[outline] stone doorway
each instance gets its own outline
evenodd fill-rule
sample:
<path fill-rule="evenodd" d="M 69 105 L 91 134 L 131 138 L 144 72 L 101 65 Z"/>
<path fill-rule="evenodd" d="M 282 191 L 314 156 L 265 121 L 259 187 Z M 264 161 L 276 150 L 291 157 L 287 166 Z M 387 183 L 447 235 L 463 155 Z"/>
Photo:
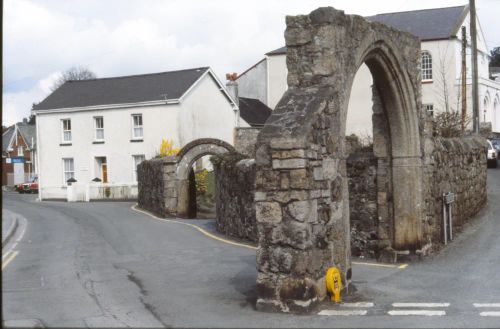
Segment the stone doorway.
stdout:
<path fill-rule="evenodd" d="M 380 106 L 374 110 L 374 121 L 380 119 L 384 131 L 374 130 L 374 153 L 385 161 L 387 176 L 392 178 L 391 199 L 394 222 L 389 227 L 392 248 L 415 250 L 421 246 L 422 202 L 422 180 L 420 74 L 419 68 L 420 44 L 417 38 L 378 23 L 371 23 L 358 16 L 349 16 L 332 8 L 320 8 L 304 16 L 287 17 L 286 44 L 289 88 L 266 123 L 258 138 L 256 156 L 256 214 L 259 238 L 257 292 L 258 296 L 257 307 L 262 310 L 275 310 L 289 312 L 307 311 L 325 297 L 324 275 L 328 267 L 340 268 L 343 282 L 348 286 L 351 278 L 348 176 L 347 178 L 345 134 L 347 108 L 354 76 L 363 62 L 367 65 L 374 79 L 374 98 L 380 99 Z"/>

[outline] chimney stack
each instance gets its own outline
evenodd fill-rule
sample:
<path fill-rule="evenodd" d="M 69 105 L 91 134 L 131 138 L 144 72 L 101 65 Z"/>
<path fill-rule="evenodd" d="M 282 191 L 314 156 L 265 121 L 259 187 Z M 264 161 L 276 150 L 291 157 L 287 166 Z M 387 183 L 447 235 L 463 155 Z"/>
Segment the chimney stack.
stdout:
<path fill-rule="evenodd" d="M 23 118 L 23 124 L 27 124 L 28 123 L 28 119 L 27 118 Z"/>
<path fill-rule="evenodd" d="M 236 81 L 237 77 L 238 77 L 237 73 L 232 72 L 234 73 L 227 73 L 226 76 L 227 81 L 226 86 L 226 88 L 228 92 L 238 107 L 239 106 L 238 89 L 238 84 Z"/>

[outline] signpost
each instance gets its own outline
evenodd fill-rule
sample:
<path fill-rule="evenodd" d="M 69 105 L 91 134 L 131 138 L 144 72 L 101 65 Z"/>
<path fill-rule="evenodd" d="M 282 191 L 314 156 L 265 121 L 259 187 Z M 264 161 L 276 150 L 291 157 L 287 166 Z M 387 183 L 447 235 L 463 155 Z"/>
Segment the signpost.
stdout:
<path fill-rule="evenodd" d="M 446 245 L 448 241 L 448 237 L 450 241 L 453 239 L 452 232 L 452 217 L 451 208 L 452 204 L 455 200 L 455 196 L 453 192 L 443 193 L 443 224 L 444 244 Z"/>

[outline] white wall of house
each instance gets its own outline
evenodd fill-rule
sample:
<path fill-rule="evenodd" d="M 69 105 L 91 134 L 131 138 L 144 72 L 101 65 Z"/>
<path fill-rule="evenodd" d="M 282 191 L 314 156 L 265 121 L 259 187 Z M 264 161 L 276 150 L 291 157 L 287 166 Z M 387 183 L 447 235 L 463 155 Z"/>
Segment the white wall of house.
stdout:
<path fill-rule="evenodd" d="M 266 105 L 273 110 L 283 95 L 288 88 L 287 79 L 286 54 L 282 55 L 277 55 L 267 56 L 267 69 L 268 67 L 267 84 L 268 87 L 267 92 L 268 97 Z"/>
<path fill-rule="evenodd" d="M 184 145 L 193 140 L 201 138 L 215 138 L 223 140 L 233 145 L 233 131 L 236 124 L 236 114 L 229 100 L 221 91 L 211 76 L 207 74 L 200 82 L 181 99 L 181 107 L 178 120 L 179 130 L 179 145 Z"/>
<path fill-rule="evenodd" d="M 232 105 L 210 75 L 206 74 L 192 89 L 181 98 L 180 103 L 176 104 L 85 110 L 80 110 L 71 112 L 37 113 L 39 183 L 40 199 L 66 198 L 66 185 L 64 181 L 63 158 L 73 158 L 76 184 L 83 186 L 90 184 L 95 177 L 101 177 L 101 173 L 96 163 L 96 157 L 106 157 L 109 185 L 136 185 L 133 155 L 144 155 L 147 160 L 157 155 L 162 138 L 172 139 L 175 147 L 181 147 L 193 140 L 207 137 L 221 139 L 233 145 L 233 131 L 236 121 Z M 142 142 L 133 142 L 133 114 L 142 114 L 143 128 Z M 94 116 L 102 116 L 104 120 L 104 144 L 95 144 Z M 62 145 L 62 119 L 71 119 L 71 145 Z"/>
<path fill-rule="evenodd" d="M 237 79 L 239 96 L 241 97 L 257 99 L 261 101 L 262 103 L 267 104 L 267 59 L 263 59 L 245 72 L 240 75 Z"/>

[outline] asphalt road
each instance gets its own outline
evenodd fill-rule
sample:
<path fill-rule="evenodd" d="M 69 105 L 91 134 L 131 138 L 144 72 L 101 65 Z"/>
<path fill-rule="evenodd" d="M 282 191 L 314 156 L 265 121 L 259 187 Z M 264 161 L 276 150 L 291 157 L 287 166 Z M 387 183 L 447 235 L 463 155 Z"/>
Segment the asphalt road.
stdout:
<path fill-rule="evenodd" d="M 366 304 L 336 306 L 326 301 L 319 311 L 323 313 L 304 316 L 262 313 L 255 311 L 255 250 L 222 242 L 206 236 L 192 227 L 176 223 L 160 221 L 131 209 L 132 203 L 119 202 L 85 203 L 37 202 L 34 196 L 4 192 L 3 207 L 27 219 L 24 234 L 13 249 L 16 253 L 2 269 L 2 312 L 7 324 L 20 320 L 35 319 L 49 327 L 277 327 L 500 327 L 500 317 L 479 315 L 493 315 L 500 311 L 500 284 L 498 280 L 500 268 L 500 169 L 489 169 L 488 183 L 489 187 L 488 206 L 458 237 L 439 254 L 401 268 L 397 266 L 383 267 L 357 263 L 353 268 L 353 281 L 357 290 L 348 300 Z M 208 228 L 213 228 L 213 221 L 187 221 Z M 428 315 L 393 315 L 416 309 Z M 396 305 L 404 302 L 435 304 Z"/>

